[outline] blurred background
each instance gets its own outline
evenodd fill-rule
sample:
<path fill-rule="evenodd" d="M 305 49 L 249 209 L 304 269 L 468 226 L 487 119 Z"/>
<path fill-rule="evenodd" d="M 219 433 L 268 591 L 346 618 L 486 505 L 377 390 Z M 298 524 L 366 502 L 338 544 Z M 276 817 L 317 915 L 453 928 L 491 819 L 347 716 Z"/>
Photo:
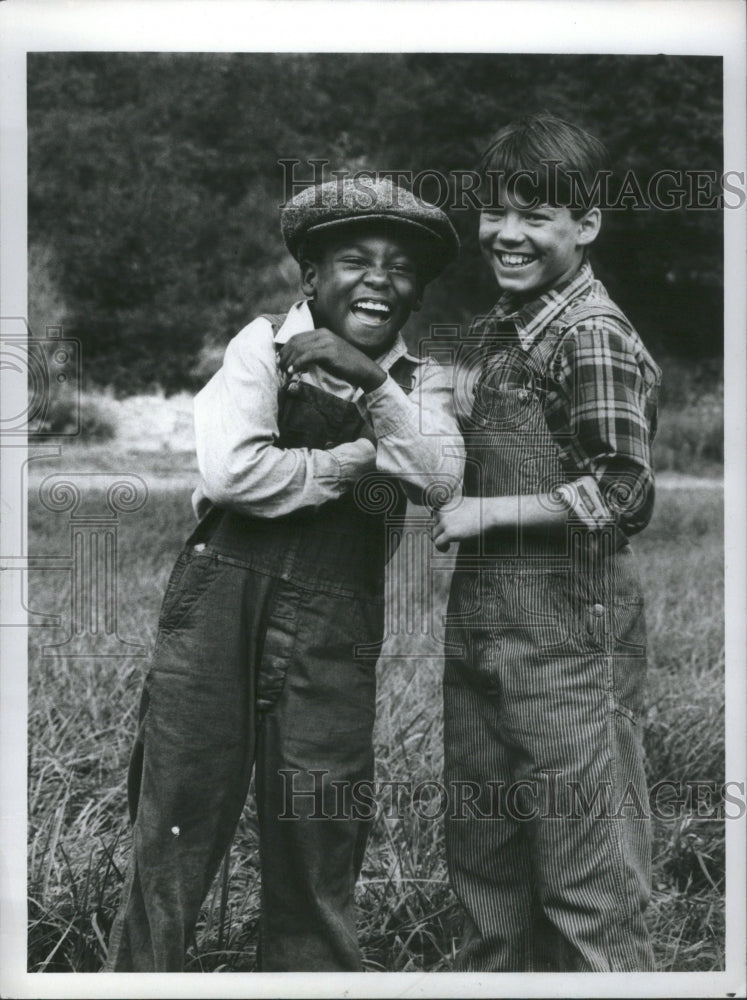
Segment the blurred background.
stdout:
<path fill-rule="evenodd" d="M 546 109 L 579 123 L 606 141 L 619 179 L 632 168 L 643 183 L 660 169 L 722 172 L 722 67 L 720 57 L 361 53 L 346 54 L 32 53 L 28 58 L 30 323 L 38 337 L 47 325 L 64 324 L 65 335 L 81 340 L 85 387 L 107 387 L 117 398 L 155 390 L 166 395 L 198 388 L 217 367 L 225 343 L 254 315 L 282 310 L 299 296 L 297 268 L 281 243 L 278 215 L 286 196 L 281 159 L 298 159 L 297 179 L 312 179 L 311 158 L 328 159 L 330 169 L 466 170 L 471 168 L 497 128 L 519 114 Z M 608 210 L 593 260 L 597 273 L 636 326 L 665 371 L 664 403 L 694 405 L 701 394 L 719 392 L 722 352 L 722 216 L 720 210 L 633 210 Z M 464 333 L 471 318 L 494 302 L 495 286 L 476 249 L 476 212 L 462 209 L 451 214 L 465 246 L 461 258 L 429 290 L 425 309 L 414 317 L 407 332 L 413 348 L 433 322 L 460 324 Z"/>

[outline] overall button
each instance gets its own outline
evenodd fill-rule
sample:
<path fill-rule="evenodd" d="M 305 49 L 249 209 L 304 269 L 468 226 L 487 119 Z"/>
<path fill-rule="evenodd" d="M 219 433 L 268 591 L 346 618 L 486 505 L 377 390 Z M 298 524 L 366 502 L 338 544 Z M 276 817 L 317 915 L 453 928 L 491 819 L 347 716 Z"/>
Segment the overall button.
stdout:
<path fill-rule="evenodd" d="M 324 444 L 324 449 L 327 450 L 332 448 L 335 446 L 335 442 L 332 440 L 327 440 Z"/>
<path fill-rule="evenodd" d="M 529 393 L 527 389 L 523 388 L 518 391 L 518 398 L 521 402 L 525 402 L 529 397 Z"/>
<path fill-rule="evenodd" d="M 594 604 L 591 610 L 593 615 L 597 617 L 603 616 L 604 612 L 604 606 L 601 604 Z"/>
<path fill-rule="evenodd" d="M 300 382 L 290 382 L 286 390 L 290 393 L 298 393 L 300 386 Z"/>
<path fill-rule="evenodd" d="M 193 551 L 199 553 L 205 550 L 206 546 L 206 543 L 198 543 L 193 546 Z"/>

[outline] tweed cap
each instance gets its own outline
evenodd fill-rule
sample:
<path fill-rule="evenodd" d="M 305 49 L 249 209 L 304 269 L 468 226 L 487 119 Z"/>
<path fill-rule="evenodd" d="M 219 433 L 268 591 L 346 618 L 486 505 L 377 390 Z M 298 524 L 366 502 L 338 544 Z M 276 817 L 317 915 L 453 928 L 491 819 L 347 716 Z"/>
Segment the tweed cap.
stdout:
<path fill-rule="evenodd" d="M 384 221 L 423 238 L 423 261 L 427 280 L 431 280 L 450 262 L 456 258 L 459 250 L 459 239 L 449 219 L 441 209 L 418 198 L 405 188 L 394 184 L 390 178 L 375 178 L 368 174 L 308 187 L 293 197 L 285 206 L 281 215 L 282 236 L 289 251 L 298 261 L 304 242 L 312 235 L 316 237 L 343 225 L 367 221 Z"/>

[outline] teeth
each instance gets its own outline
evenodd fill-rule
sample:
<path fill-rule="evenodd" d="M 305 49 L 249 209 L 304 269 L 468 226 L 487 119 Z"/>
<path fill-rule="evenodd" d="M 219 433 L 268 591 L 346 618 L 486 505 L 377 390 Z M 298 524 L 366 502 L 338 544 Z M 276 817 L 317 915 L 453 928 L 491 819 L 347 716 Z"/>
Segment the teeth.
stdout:
<path fill-rule="evenodd" d="M 355 303 L 356 308 L 360 308 L 388 315 L 391 311 L 389 306 L 385 303 L 371 300 L 363 300 Z"/>
<path fill-rule="evenodd" d="M 534 258 L 528 255 L 512 253 L 500 253 L 499 256 L 501 263 L 505 266 L 522 266 L 531 262 Z"/>

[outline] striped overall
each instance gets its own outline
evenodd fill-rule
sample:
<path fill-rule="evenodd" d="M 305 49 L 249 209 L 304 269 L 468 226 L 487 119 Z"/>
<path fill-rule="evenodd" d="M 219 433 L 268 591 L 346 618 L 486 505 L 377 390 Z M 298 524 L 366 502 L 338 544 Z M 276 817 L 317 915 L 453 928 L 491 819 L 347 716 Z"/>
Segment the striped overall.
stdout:
<path fill-rule="evenodd" d="M 163 602 L 156 645 L 141 704 L 140 727 L 130 765 L 129 798 L 134 827 L 132 855 L 121 908 L 112 930 L 107 967 L 110 971 L 181 971 L 202 903 L 233 836 L 254 770 L 257 796 L 262 886 L 258 966 L 264 971 L 360 970 L 353 897 L 370 823 L 341 806 L 339 788 L 373 779 L 372 733 L 375 711 L 375 666 L 384 628 L 385 526 L 381 495 L 403 506 L 406 499 L 396 483 L 389 481 L 367 497 L 360 490 L 312 510 L 273 519 L 258 519 L 214 508 L 200 523 L 177 560 Z M 304 382 L 293 382 L 279 393 L 279 447 L 328 448 L 373 432 L 355 405 Z M 405 360 L 392 368 L 391 375 L 409 392 L 412 364 Z"/>
<path fill-rule="evenodd" d="M 643 917 L 650 887 L 650 849 L 646 789 L 637 719 L 641 709 L 646 666 L 643 603 L 634 557 L 625 537 L 611 529 L 592 533 L 571 523 L 563 540 L 541 531 L 487 532 L 460 545 L 448 607 L 447 640 L 460 650 L 447 658 L 444 682 L 445 774 L 449 789 L 462 785 L 459 797 L 468 806 L 448 813 L 446 825 L 447 860 L 453 886 L 466 911 L 466 934 L 456 967 L 469 971 L 616 971 L 653 969 L 652 950 Z M 514 387 L 494 388 L 488 367 L 478 377 L 472 414 L 467 430 L 466 496 L 545 494 L 567 479 L 541 406 L 547 374 L 533 362 Z"/>

